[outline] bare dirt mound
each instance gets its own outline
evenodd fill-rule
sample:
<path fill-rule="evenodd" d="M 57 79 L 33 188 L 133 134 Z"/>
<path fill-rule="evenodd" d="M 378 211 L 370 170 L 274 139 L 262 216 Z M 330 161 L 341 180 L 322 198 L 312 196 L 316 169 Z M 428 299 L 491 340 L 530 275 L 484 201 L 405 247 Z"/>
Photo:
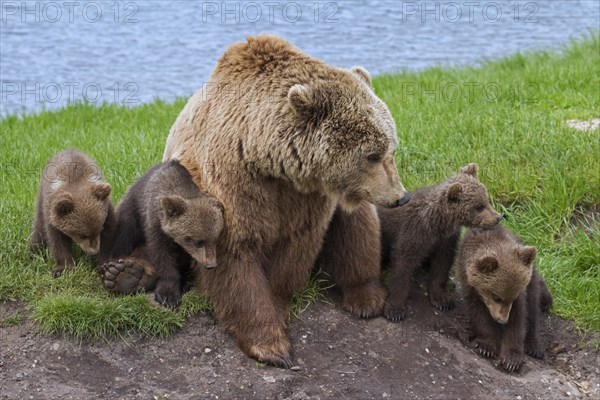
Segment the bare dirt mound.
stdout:
<path fill-rule="evenodd" d="M 290 371 L 260 365 L 240 352 L 230 336 L 220 331 L 211 315 L 198 315 L 190 318 L 185 328 L 167 340 L 135 338 L 79 344 L 70 339 L 37 334 L 34 324 L 27 320 L 19 326 L 0 328 L 0 399 L 297 399 L 511 399 L 516 400 L 537 399 L 600 398 L 600 353 L 581 345 L 581 337 L 572 331 L 569 323 L 553 316 L 544 316 L 543 338 L 549 346 L 543 361 L 528 357 L 519 373 L 507 374 L 496 368 L 494 361 L 481 358 L 469 347 L 460 308 L 444 313 L 438 312 L 428 305 L 424 288 L 416 286 L 410 302 L 411 308 L 406 321 L 394 325 L 383 318 L 364 320 L 351 318 L 337 306 L 323 303 L 312 306 L 291 323 L 290 332 L 294 346 L 296 367 Z M 0 320 L 19 311 L 27 316 L 23 303 L 0 303 Z"/>

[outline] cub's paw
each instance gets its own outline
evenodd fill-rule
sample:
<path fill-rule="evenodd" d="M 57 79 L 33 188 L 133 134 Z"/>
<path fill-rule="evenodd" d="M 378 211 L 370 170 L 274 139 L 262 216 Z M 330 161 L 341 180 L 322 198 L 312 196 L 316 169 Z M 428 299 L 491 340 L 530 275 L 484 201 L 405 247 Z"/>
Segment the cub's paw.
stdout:
<path fill-rule="evenodd" d="M 452 295 L 444 290 L 445 291 L 433 290 L 429 290 L 429 298 L 430 304 L 434 306 L 437 309 L 443 311 L 448 311 L 454 308 L 454 303 Z"/>
<path fill-rule="evenodd" d="M 182 293 L 179 282 L 169 281 L 163 281 L 159 280 L 156 288 L 155 295 L 155 300 L 160 304 L 166 307 L 171 308 L 175 308 L 181 303 Z"/>
<path fill-rule="evenodd" d="M 52 276 L 55 278 L 59 278 L 65 271 L 70 270 L 74 268 L 74 265 L 72 264 L 67 264 L 59 265 L 61 264 L 57 265 L 53 271 Z"/>
<path fill-rule="evenodd" d="M 365 318 L 371 318 L 381 315 L 383 310 L 386 295 L 386 291 L 382 284 L 378 281 L 371 281 L 361 285 L 345 288 L 343 291 L 343 296 L 342 307 L 352 315 L 356 317 Z"/>
<path fill-rule="evenodd" d="M 405 306 L 396 306 L 386 302 L 383 313 L 386 319 L 394 323 L 399 322 L 405 319 L 407 311 Z"/>
<path fill-rule="evenodd" d="M 142 283 L 142 279 L 144 275 L 144 268 L 130 260 L 125 260 L 121 259 L 116 262 L 112 262 L 106 263 L 97 268 L 104 286 L 109 290 L 116 293 L 127 294 L 136 293 L 145 289 Z"/>
<path fill-rule="evenodd" d="M 502 353 L 500 357 L 501 360 L 500 365 L 502 368 L 508 372 L 513 372 L 518 371 L 523 361 L 523 353 L 517 350 L 510 350 Z"/>
<path fill-rule="evenodd" d="M 545 352 L 545 348 L 536 340 L 537 341 L 526 342 L 525 345 L 525 351 L 529 356 L 540 359 L 543 358 Z"/>
<path fill-rule="evenodd" d="M 496 357 L 497 353 L 496 352 L 496 346 L 494 342 L 490 340 L 485 340 L 477 338 L 476 340 L 475 338 L 475 347 L 480 355 L 481 355 L 485 357 L 490 358 Z"/>
<path fill-rule="evenodd" d="M 56 278 L 60 277 L 63 273 L 65 269 L 65 267 L 63 266 L 57 266 L 53 271 L 52 275 L 55 279 Z"/>

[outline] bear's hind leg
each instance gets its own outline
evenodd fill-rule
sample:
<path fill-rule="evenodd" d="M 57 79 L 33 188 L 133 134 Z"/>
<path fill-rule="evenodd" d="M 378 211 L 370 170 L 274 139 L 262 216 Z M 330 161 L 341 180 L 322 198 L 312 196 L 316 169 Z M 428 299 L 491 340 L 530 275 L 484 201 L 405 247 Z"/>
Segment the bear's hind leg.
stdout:
<path fill-rule="evenodd" d="M 143 247 L 137 249 L 128 257 L 102 264 L 97 267 L 102 282 L 106 289 L 114 293 L 125 294 L 137 293 L 143 291 L 154 290 L 157 281 L 155 269 L 150 262 L 145 259 L 145 253 Z"/>
<path fill-rule="evenodd" d="M 381 315 L 386 297 L 386 291 L 380 280 L 381 265 L 380 260 L 381 245 L 379 220 L 374 206 L 369 203 L 363 201 L 353 212 L 349 213 L 337 208 L 327 231 L 322 249 L 316 265 L 324 272 L 328 274 L 335 285 L 340 288 L 343 296 L 342 307 L 354 316 L 366 318 L 375 317 Z"/>

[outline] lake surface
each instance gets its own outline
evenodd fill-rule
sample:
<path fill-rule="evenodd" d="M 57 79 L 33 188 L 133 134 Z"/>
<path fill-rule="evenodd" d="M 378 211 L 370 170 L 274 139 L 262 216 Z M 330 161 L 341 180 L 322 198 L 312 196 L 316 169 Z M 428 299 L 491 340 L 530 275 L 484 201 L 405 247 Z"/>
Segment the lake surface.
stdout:
<path fill-rule="evenodd" d="M 229 44 L 259 33 L 275 33 L 289 40 L 308 53 L 334 65 L 345 67 L 361 64 L 373 74 L 409 69 L 422 69 L 430 66 L 474 64 L 524 50 L 558 47 L 593 30 L 598 30 L 600 23 L 600 0 L 478 1 L 241 1 L 237 2 L 205 1 L 90 1 L 62 2 L 7 1 L 1 0 L 0 51 L 1 114 L 29 112 L 63 106 L 72 101 L 106 102 L 133 105 L 159 98 L 170 101 L 177 96 L 189 96 L 206 82 L 219 56 Z"/>

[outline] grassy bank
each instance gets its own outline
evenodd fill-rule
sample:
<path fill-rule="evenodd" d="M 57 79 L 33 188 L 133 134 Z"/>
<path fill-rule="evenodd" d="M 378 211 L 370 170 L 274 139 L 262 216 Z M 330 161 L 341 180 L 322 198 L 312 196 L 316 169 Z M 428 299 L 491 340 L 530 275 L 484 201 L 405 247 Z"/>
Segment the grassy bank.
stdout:
<path fill-rule="evenodd" d="M 417 73 L 402 73 L 377 77 L 374 82 L 375 90 L 389 106 L 397 123 L 400 142 L 397 158 L 401 178 L 408 189 L 440 181 L 470 161 L 480 165 L 480 178 L 487 186 L 497 208 L 508 215 L 507 225 L 539 250 L 539 266 L 555 297 L 554 312 L 575 321 L 582 328 L 600 331 L 600 314 L 597 310 L 600 296 L 600 131 L 578 131 L 567 127 L 567 119 L 588 119 L 600 117 L 600 37 L 596 35 L 574 43 L 559 52 L 546 52 L 518 55 L 472 68 L 449 69 L 435 68 Z M 43 166 L 53 154 L 67 147 L 78 148 L 95 158 L 113 187 L 113 200 L 120 199 L 127 186 L 161 158 L 167 133 L 185 101 L 181 100 L 172 104 L 159 101 L 137 107 L 73 105 L 59 111 L 21 117 L 9 117 L 1 120 L 0 173 L 0 210 L 3 220 L 0 230 L 0 299 L 21 299 L 27 301 L 40 325 L 46 332 L 63 332 L 77 336 L 105 337 L 131 332 L 166 336 L 184 324 L 186 316 L 209 307 L 199 294 L 186 294 L 182 307 L 175 312 L 148 305 L 145 295 L 113 297 L 102 288 L 89 261 L 83 260 L 75 271 L 57 279 L 52 278 L 53 261 L 28 255 L 27 245 L 38 183 Z M 307 291 L 302 301 L 313 299 L 315 293 Z"/>

